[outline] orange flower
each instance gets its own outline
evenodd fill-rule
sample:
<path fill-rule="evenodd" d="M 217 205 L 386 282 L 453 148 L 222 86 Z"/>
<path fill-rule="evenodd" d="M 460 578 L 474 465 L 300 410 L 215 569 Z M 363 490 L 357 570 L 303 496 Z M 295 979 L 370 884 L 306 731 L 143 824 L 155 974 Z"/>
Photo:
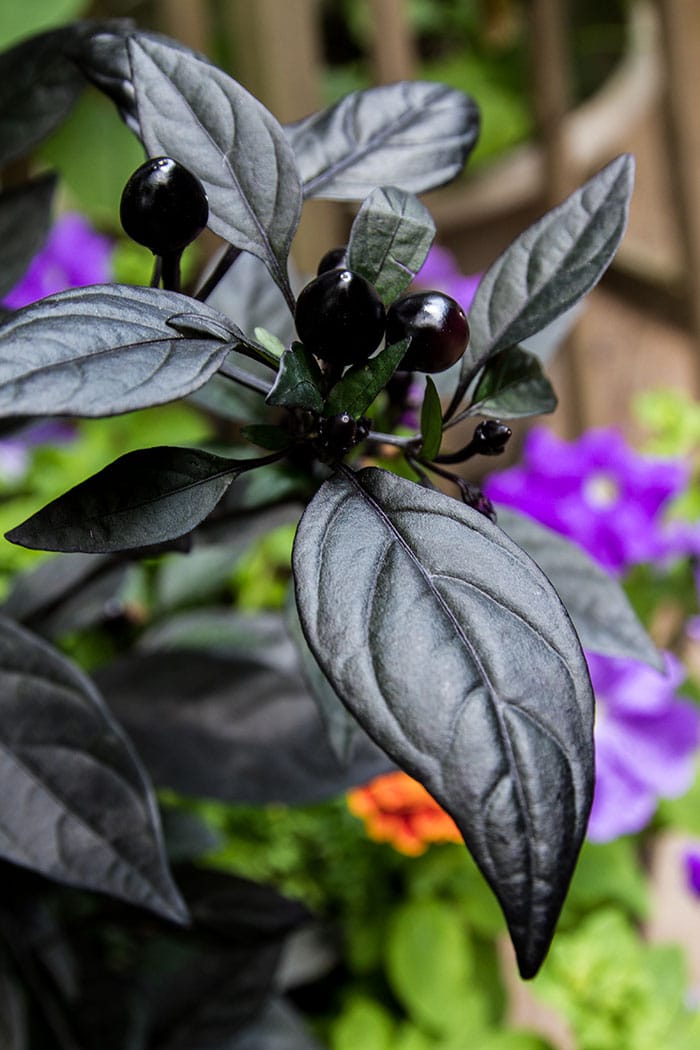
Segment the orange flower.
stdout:
<path fill-rule="evenodd" d="M 347 804 L 351 813 L 363 820 L 368 837 L 377 842 L 388 842 L 398 851 L 407 855 L 416 856 L 424 852 L 430 843 L 453 842 L 463 842 L 462 838 L 452 818 L 443 810 L 422 785 L 403 772 L 395 772 L 378 777 L 366 785 L 347 793 Z"/>

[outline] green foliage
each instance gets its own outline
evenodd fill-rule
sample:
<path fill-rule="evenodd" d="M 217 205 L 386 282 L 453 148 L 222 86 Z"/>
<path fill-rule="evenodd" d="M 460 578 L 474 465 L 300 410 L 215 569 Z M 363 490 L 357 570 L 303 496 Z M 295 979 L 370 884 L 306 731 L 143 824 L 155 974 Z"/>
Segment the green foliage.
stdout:
<path fill-rule="evenodd" d="M 130 175 L 143 161 L 143 151 L 134 137 L 115 115 L 109 101 L 97 91 L 87 89 L 69 118 L 40 149 L 39 154 L 44 163 L 59 170 L 75 204 L 97 224 L 114 229 L 123 187 Z"/>
<path fill-rule="evenodd" d="M 656 1050 L 660 1047 L 672 1047 L 676 1050 L 691 1050 L 700 1037 L 700 1014 L 689 1011 L 685 1004 L 686 975 L 680 949 L 672 946 L 651 946 L 644 943 L 632 926 L 620 912 L 604 909 L 590 915 L 576 930 L 559 936 L 534 986 L 535 992 L 562 1013 L 575 1033 L 579 1050 Z"/>
<path fill-rule="evenodd" d="M 434 900 L 425 899 L 406 902 L 395 909 L 390 922 L 386 947 L 386 962 L 388 979 L 395 994 L 411 1016 L 434 1034 L 440 1035 L 458 1031 L 464 1023 L 464 995 L 474 968 L 469 941 L 465 931 L 455 919 L 449 906 Z"/>
<path fill-rule="evenodd" d="M 0 49 L 8 48 L 27 36 L 59 26 L 86 13 L 89 6 L 88 0 L 32 0 L 28 3 L 7 2 L 0 5 Z"/>

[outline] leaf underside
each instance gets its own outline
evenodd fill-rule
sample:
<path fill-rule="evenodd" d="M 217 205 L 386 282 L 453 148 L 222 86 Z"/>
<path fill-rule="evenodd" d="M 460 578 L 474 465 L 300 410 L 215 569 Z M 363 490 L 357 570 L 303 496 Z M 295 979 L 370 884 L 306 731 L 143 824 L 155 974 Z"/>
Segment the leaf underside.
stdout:
<path fill-rule="evenodd" d="M 337 475 L 321 487 L 304 514 L 298 530 L 293 559 L 298 609 L 307 641 L 333 687 L 364 728 L 401 767 L 421 781 L 455 819 L 469 847 L 500 902 L 509 925 L 523 976 L 533 976 L 545 956 L 586 828 L 593 786 L 592 697 L 585 661 L 576 634 L 554 590 L 535 564 L 486 518 L 462 504 L 380 470 Z"/>

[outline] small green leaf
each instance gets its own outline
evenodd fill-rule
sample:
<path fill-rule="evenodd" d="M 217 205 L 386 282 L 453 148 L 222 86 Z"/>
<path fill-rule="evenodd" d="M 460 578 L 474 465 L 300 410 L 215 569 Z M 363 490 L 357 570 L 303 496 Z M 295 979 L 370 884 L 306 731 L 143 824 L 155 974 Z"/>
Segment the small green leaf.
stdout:
<path fill-rule="evenodd" d="M 439 395 L 433 380 L 427 375 L 425 392 L 421 412 L 422 455 L 425 459 L 432 460 L 438 455 L 442 439 L 442 408 Z"/>
<path fill-rule="evenodd" d="M 266 400 L 269 405 L 306 409 L 320 412 L 323 407 L 323 400 L 320 389 L 321 373 L 317 362 L 305 347 L 300 342 L 294 342 L 290 348 L 283 353 L 277 378 Z"/>
<path fill-rule="evenodd" d="M 359 273 L 373 284 L 386 306 L 409 285 L 424 262 L 435 236 L 435 225 L 428 210 L 417 197 L 400 189 L 390 186 L 375 189 L 365 200 L 353 223 L 348 244 L 348 264 L 350 269 Z"/>
<path fill-rule="evenodd" d="M 281 340 L 274 334 L 263 327 L 254 327 L 254 333 L 255 337 L 262 347 L 279 360 L 284 353 L 285 347 Z"/>
<path fill-rule="evenodd" d="M 291 439 L 289 431 L 282 427 L 264 424 L 252 424 L 241 429 L 243 438 L 260 447 L 272 451 L 280 451 L 289 447 L 291 443 Z"/>
<path fill-rule="evenodd" d="M 500 352 L 488 361 L 483 369 L 468 412 L 469 416 L 476 414 L 493 418 L 520 418 L 553 412 L 556 407 L 557 400 L 551 385 L 544 374 L 540 360 L 533 354 L 518 347 L 511 347 Z"/>
<path fill-rule="evenodd" d="M 361 417 L 386 385 L 405 354 L 408 344 L 407 339 L 387 347 L 362 366 L 349 370 L 331 390 L 324 409 L 324 414 L 330 416 L 345 412 L 355 419 Z"/>

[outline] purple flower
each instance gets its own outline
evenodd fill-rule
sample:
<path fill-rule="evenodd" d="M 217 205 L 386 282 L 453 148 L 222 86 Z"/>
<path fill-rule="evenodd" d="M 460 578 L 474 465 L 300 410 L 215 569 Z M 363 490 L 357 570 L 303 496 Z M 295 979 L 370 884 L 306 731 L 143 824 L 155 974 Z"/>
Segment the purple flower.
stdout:
<path fill-rule="evenodd" d="M 441 291 L 455 299 L 465 311 L 469 310 L 475 295 L 481 275 L 465 275 L 461 273 L 457 265 L 455 257 L 446 249 L 434 245 L 430 250 L 422 267 L 415 279 L 415 284 L 423 288 Z"/>
<path fill-rule="evenodd" d="M 696 896 L 700 897 L 700 846 L 696 845 L 686 849 L 683 856 L 683 860 L 685 872 L 687 889 Z"/>
<path fill-rule="evenodd" d="M 494 503 L 501 502 L 525 513 L 576 542 L 608 570 L 618 572 L 631 565 L 666 556 L 670 550 L 663 513 L 669 501 L 687 486 L 689 468 L 680 460 L 664 460 L 640 455 L 628 446 L 615 428 L 593 429 L 569 444 L 540 426 L 532 430 L 526 440 L 522 465 L 491 475 L 483 490 Z"/>
<path fill-rule="evenodd" d="M 596 700 L 595 746 L 596 772 L 594 800 L 588 830 L 589 839 L 602 842 L 641 830 L 651 819 L 659 798 L 680 796 L 689 788 L 694 776 L 695 754 L 700 737 L 700 713 L 695 706 L 674 694 L 684 678 L 683 666 L 671 653 L 665 654 L 665 675 L 637 661 L 586 653 Z"/>
<path fill-rule="evenodd" d="M 20 480 L 25 474 L 29 466 L 32 448 L 45 444 L 57 445 L 72 442 L 76 436 L 75 428 L 68 423 L 58 420 L 48 420 L 28 425 L 7 438 L 0 439 L 0 482 L 11 483 Z"/>
<path fill-rule="evenodd" d="M 12 309 L 16 309 L 49 295 L 73 287 L 109 282 L 111 278 L 111 261 L 112 245 L 109 239 L 96 232 L 83 217 L 77 214 L 65 214 L 56 221 L 43 248 L 33 259 L 24 277 L 4 299 L 4 305 Z"/>

